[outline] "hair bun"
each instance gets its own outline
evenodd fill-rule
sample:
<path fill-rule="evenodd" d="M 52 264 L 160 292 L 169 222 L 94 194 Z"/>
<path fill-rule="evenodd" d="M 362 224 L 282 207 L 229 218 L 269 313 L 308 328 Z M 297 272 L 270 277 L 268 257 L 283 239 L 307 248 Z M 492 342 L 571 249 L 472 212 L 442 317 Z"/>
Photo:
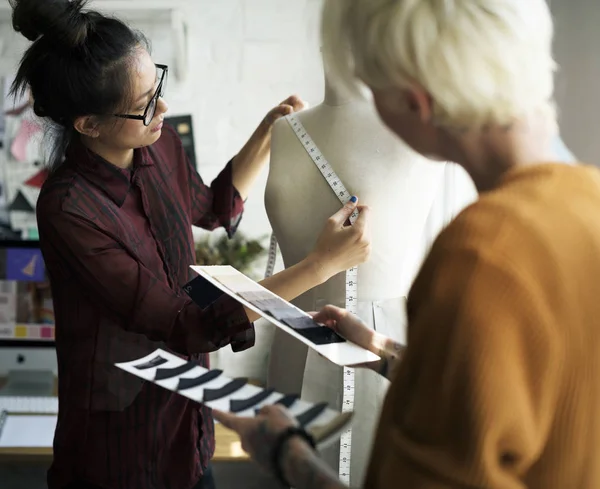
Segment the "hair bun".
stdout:
<path fill-rule="evenodd" d="M 13 11 L 12 22 L 14 30 L 20 33 L 32 42 L 43 36 L 47 36 L 70 47 L 77 47 L 83 45 L 87 37 L 89 25 L 88 15 L 82 11 L 87 0 L 9 0 Z"/>

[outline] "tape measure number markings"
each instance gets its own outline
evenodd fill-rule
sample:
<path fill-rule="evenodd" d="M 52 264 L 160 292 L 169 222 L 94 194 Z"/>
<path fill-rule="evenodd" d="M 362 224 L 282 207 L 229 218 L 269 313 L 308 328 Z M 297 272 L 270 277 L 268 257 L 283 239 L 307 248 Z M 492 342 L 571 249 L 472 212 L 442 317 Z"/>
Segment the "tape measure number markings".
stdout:
<path fill-rule="evenodd" d="M 329 163 L 320 151 L 295 114 L 285 117 L 302 145 L 342 204 L 346 204 L 352 196 L 348 191 Z M 346 484 L 350 484 L 350 466 L 351 460 L 352 432 L 349 428 L 342 435 L 340 441 L 339 474 L 341 480 Z M 346 271 L 345 282 L 345 309 L 354 314 L 357 314 L 358 298 L 358 268 L 354 267 Z M 343 387 L 342 412 L 352 411 L 354 406 L 355 386 L 355 380 L 354 369 L 343 367 Z M 276 259 L 277 241 L 273 233 L 270 244 L 265 278 L 271 276 L 274 270 Z M 351 224 L 355 223 L 359 212 L 355 210 L 349 219 Z"/>

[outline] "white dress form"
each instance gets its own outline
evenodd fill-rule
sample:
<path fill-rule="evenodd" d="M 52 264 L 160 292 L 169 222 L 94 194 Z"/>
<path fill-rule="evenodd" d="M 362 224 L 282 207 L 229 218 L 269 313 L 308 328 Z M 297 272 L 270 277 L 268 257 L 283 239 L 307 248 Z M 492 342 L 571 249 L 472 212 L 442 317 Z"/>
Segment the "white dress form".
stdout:
<path fill-rule="evenodd" d="M 405 298 L 418 265 L 410 260 L 421 259 L 423 253 L 414 248 L 422 247 L 426 222 L 442 180 L 444 164 L 427 160 L 414 152 L 398 139 L 380 120 L 370 101 L 346 98 L 330 83 L 327 77 L 324 103 L 297 114 L 298 118 L 351 194 L 359 196 L 359 202 L 371 207 L 372 254 L 369 262 L 359 267 L 358 277 L 359 315 L 369 326 L 400 341 L 405 342 Z M 340 208 L 339 201 L 299 141 L 286 120 L 280 120 L 273 128 L 270 171 L 265 196 L 266 210 L 280 247 L 285 266 L 289 267 L 303 259 L 312 249 L 328 217 Z M 328 402 L 332 407 L 342 409 L 342 369 L 314 353 L 284 332 L 276 330 L 270 359 L 268 384 L 281 392 L 300 393 L 305 400 Z M 386 380 L 369 371 L 357 370 L 355 381 L 355 413 L 351 465 L 351 484 L 359 486 L 362 482 L 380 407 L 388 385 Z M 344 308 L 345 298 L 344 273 L 340 273 L 324 284 L 304 294 L 293 302 L 305 311 L 314 311 L 329 303 Z M 323 452 L 324 458 L 336 471 L 338 467 L 339 443 Z"/>

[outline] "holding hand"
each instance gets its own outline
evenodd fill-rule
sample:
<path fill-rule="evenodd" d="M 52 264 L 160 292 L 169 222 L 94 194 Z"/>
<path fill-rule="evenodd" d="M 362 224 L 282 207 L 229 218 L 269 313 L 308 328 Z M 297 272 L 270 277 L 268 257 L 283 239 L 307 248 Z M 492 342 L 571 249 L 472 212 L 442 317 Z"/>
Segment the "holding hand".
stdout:
<path fill-rule="evenodd" d="M 359 216 L 353 225 L 346 224 L 351 215 L 357 207 L 357 199 L 353 197 L 354 201 L 350 201 L 332 216 L 328 220 L 310 256 L 317 264 L 324 282 L 336 274 L 363 263 L 368 260 L 371 250 L 370 230 L 368 225 L 369 213 L 369 208 L 365 206 L 358 206 Z"/>
<path fill-rule="evenodd" d="M 280 434 L 288 428 L 298 426 L 297 420 L 284 408 L 276 405 L 264 406 L 255 417 L 241 417 L 221 411 L 213 410 L 213 417 L 227 428 L 237 432 L 240 437 L 243 450 L 250 455 L 255 462 L 268 472 L 273 471 L 273 450 Z"/>
<path fill-rule="evenodd" d="M 276 120 L 293 112 L 296 112 L 304 109 L 306 105 L 298 96 L 294 95 L 289 97 L 274 108 L 268 112 L 250 138 L 240 151 L 233 159 L 232 166 L 232 180 L 234 186 L 244 201 L 248 196 L 251 188 L 269 158 L 272 127 Z"/>
<path fill-rule="evenodd" d="M 291 416 L 288 410 L 280 406 L 273 405 L 262 408 L 255 418 L 243 418 L 224 412 L 213 410 L 214 417 L 226 427 L 236 432 L 241 439 L 242 447 L 263 469 L 276 475 L 283 487 L 294 487 L 300 489 L 314 489 L 318 487 L 336 489 L 349 489 L 340 482 L 337 476 L 319 457 L 317 453 L 307 442 L 306 438 L 296 433 L 289 433 L 289 428 L 298 428 L 297 420 Z"/>
<path fill-rule="evenodd" d="M 355 366 L 359 367 L 368 368 L 377 372 L 390 380 L 401 360 L 405 347 L 391 338 L 377 333 L 364 324 L 358 317 L 344 309 L 329 305 L 325 307 L 318 313 L 313 313 L 313 319 L 317 322 L 332 329 L 347 340 L 380 356 L 381 360 Z"/>
<path fill-rule="evenodd" d="M 312 314 L 315 321 L 331 329 L 349 341 L 378 355 L 380 354 L 380 350 L 377 346 L 376 337 L 377 333 L 371 329 L 355 315 L 345 309 L 329 305 L 323 308 L 320 312 Z"/>
<path fill-rule="evenodd" d="M 292 113 L 301 111 L 308 107 L 307 103 L 303 101 L 298 95 L 292 95 L 278 105 L 270 111 L 269 111 L 264 120 L 264 122 L 270 129 L 279 118 L 284 117 Z"/>

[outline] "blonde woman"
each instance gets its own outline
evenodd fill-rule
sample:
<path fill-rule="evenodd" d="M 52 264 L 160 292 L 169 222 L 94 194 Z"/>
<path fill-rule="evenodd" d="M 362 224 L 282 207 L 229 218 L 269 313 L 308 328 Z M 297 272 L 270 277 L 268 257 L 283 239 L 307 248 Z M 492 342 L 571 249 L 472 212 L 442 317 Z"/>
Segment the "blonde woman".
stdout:
<path fill-rule="evenodd" d="M 369 332 L 358 319 L 331 305 L 316 315 L 316 320 L 336 329 L 344 336 L 381 354 L 380 371 L 392 380 L 381 418 L 364 487 L 415 489 L 485 488 L 490 489 L 597 489 L 600 485 L 600 300 L 600 171 L 590 166 L 565 164 L 555 153 L 553 143 L 557 133 L 553 96 L 552 20 L 545 0 L 329 0 L 325 11 L 324 30 L 328 56 L 346 81 L 356 76 L 369 86 L 382 119 L 398 136 L 423 155 L 456 162 L 465 169 L 478 189 L 479 199 L 465 210 L 440 234 L 412 287 L 408 301 L 408 345 L 401 357 L 393 342 Z M 308 437 L 282 409 L 269 408 L 255 419 L 239 419 L 217 412 L 217 417 L 240 433 L 246 450 L 261 464 L 276 473 L 283 482 L 299 489 L 345 488 L 307 443 Z"/>

